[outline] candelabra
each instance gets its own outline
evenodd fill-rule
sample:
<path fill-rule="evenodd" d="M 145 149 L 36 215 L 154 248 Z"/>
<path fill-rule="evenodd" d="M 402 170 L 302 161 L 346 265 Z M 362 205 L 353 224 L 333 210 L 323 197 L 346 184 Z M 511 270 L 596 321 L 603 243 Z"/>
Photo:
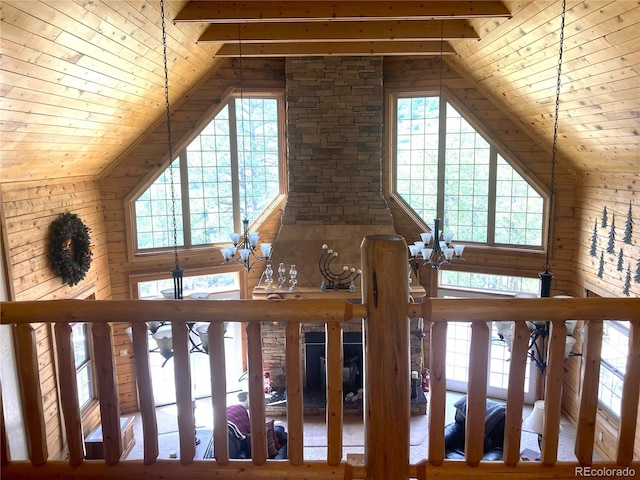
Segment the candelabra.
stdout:
<path fill-rule="evenodd" d="M 466 245 L 452 244 L 453 237 L 453 233 L 440 231 L 440 218 L 434 220 L 434 228 L 432 232 L 425 232 L 420 234 L 421 240 L 409 245 L 410 255 L 409 261 L 413 269 L 416 274 L 419 267 L 419 263 L 422 259 L 424 265 L 431 265 L 433 269 L 438 270 L 443 264 L 452 262 L 452 260 L 465 260 L 461 258 Z M 433 244 L 430 249 L 429 246 L 433 239 Z"/>
<path fill-rule="evenodd" d="M 355 282 L 359 277 L 362 270 L 344 265 L 340 273 L 335 273 L 331 271 L 331 263 L 338 257 L 338 253 L 328 247 L 328 245 L 323 244 L 319 260 L 319 268 L 324 280 L 322 284 L 324 288 L 341 289 L 348 289 L 355 292 Z"/>
<path fill-rule="evenodd" d="M 229 235 L 233 245 L 222 248 L 221 251 L 225 263 L 242 262 L 246 270 L 249 271 L 255 263 L 269 259 L 272 251 L 272 244 L 264 242 L 260 244 L 261 257 L 255 253 L 259 240 L 259 232 L 248 232 L 249 220 L 246 218 L 242 221 L 243 225 L 243 234 L 235 232 Z"/>

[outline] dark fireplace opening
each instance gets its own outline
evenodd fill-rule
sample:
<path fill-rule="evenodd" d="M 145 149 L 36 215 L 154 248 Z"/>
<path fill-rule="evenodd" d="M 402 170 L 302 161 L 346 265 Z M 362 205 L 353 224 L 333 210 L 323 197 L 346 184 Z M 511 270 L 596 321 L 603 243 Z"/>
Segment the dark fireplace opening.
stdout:
<path fill-rule="evenodd" d="M 324 332 L 307 332 L 305 336 L 305 384 L 307 391 L 316 390 L 324 392 L 326 388 L 326 364 L 325 353 L 326 341 Z M 343 332 L 343 393 L 356 392 L 363 384 L 363 349 L 361 332 Z"/>

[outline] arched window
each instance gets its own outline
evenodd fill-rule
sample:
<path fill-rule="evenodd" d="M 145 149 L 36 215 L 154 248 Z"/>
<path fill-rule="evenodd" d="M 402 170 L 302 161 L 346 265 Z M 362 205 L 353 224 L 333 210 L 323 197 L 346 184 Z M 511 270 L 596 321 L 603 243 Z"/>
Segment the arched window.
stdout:
<path fill-rule="evenodd" d="M 252 221 L 269 208 L 284 190 L 282 178 L 282 129 L 280 123 L 283 109 L 281 96 L 245 94 L 242 98 L 232 97 L 219 109 L 214 117 L 177 155 L 170 167 L 173 171 L 173 195 L 171 191 L 171 172 L 168 166 L 147 189 L 134 199 L 134 211 L 136 251 L 174 247 L 173 213 L 175 208 L 177 245 L 186 247 L 229 242 L 229 233 L 242 231 L 242 218 Z"/>

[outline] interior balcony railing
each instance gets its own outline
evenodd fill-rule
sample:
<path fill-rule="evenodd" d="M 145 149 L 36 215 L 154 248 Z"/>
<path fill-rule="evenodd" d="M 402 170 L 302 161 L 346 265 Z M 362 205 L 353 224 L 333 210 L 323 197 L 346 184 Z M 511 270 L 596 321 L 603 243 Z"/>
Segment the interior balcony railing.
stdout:
<path fill-rule="evenodd" d="M 11 460 L 2 416 L 2 479 L 48 479 L 52 478 L 121 479 L 161 478 L 166 479 L 348 479 L 467 478 L 471 475 L 516 478 L 574 478 L 577 467 L 620 469 L 628 466 L 640 472 L 634 453 L 640 384 L 640 299 L 596 298 L 490 299 L 427 299 L 421 305 L 408 302 L 408 272 L 397 267 L 406 263 L 406 242 L 399 236 L 367 236 L 362 245 L 362 303 L 333 300 L 235 300 L 196 302 L 169 300 L 161 302 L 68 300 L 1 303 L 1 324 L 14 326 L 29 460 Z M 624 380 L 615 461 L 593 462 L 602 325 L 610 319 L 630 321 L 629 352 Z M 301 324 L 323 324 L 326 334 L 327 459 L 321 461 L 304 459 L 301 335 Z M 147 321 L 171 321 L 173 337 L 179 437 L 179 459 L 158 459 L 158 431 L 149 366 Z M 246 323 L 252 457 L 248 460 L 229 459 L 227 430 L 224 335 L 223 322 L 233 321 Z M 472 331 L 467 402 L 465 460 L 446 460 L 444 439 L 446 379 L 445 362 L 446 329 L 449 321 L 470 322 Z M 482 461 L 490 321 L 515 321 L 506 408 L 504 454 L 503 461 Z M 288 460 L 267 459 L 261 329 L 262 322 L 286 323 L 286 368 Z M 520 461 L 520 441 L 524 399 L 523 388 L 530 332 L 525 321 L 550 320 L 545 397 L 546 405 L 541 461 Z M 364 453 L 359 462 L 350 462 L 343 453 L 342 326 L 353 319 L 365 319 Z M 105 460 L 85 460 L 78 402 L 70 322 L 91 322 L 104 445 Z M 131 323 L 145 458 L 141 460 L 121 460 L 120 419 L 111 322 Z M 209 322 L 214 460 L 195 459 L 194 424 L 191 396 L 187 322 Z M 429 350 L 430 375 L 428 441 L 421 462 L 409 462 L 410 386 L 409 345 L 409 317 L 422 317 L 431 330 Z M 584 369 L 574 449 L 577 461 L 567 462 L 557 460 L 566 329 L 564 321 L 568 319 L 585 320 L 586 340 L 582 353 L 586 365 Z M 54 324 L 58 364 L 59 394 L 64 418 L 60 419 L 66 438 L 69 459 L 62 461 L 49 459 L 41 391 L 34 325 L 42 322 Z"/>

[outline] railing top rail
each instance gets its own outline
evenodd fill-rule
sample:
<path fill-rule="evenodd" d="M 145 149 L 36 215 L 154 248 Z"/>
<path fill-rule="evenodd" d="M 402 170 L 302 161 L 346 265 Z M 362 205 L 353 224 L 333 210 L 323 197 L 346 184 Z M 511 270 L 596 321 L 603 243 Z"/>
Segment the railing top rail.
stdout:
<path fill-rule="evenodd" d="M 10 302 L 0 302 L 0 324 L 15 324 L 69 322 L 125 322 L 168 321 L 201 322 L 236 321 L 245 322 L 278 322 L 297 321 L 311 323 L 327 323 L 342 322 L 355 318 L 361 318 L 367 316 L 365 306 L 344 300 L 309 300 L 301 299 L 293 301 L 273 300 L 165 300 L 151 301 L 143 300 L 53 300 Z"/>
<path fill-rule="evenodd" d="M 640 321 L 640 298 L 505 298 L 489 299 L 467 298 L 445 299 L 432 298 L 426 300 L 421 304 L 414 304 L 410 306 L 410 315 L 421 316 L 431 321 L 457 321 L 462 322 L 485 321 L 556 321 L 572 319 L 579 320 L 619 320 Z"/>
<path fill-rule="evenodd" d="M 279 322 L 296 321 L 308 323 L 332 323 L 367 317 L 366 306 L 355 302 L 336 299 L 299 299 L 295 300 L 166 300 L 157 301 L 135 300 L 57 300 L 0 302 L 0 324 L 52 323 L 61 321 L 72 322 L 128 322 L 165 321 L 203 322 L 230 321 L 253 322 Z M 568 319 L 587 320 L 640 320 L 640 298 L 511 298 L 489 299 L 467 298 L 445 299 L 429 298 L 418 304 L 407 303 L 407 316 L 421 316 L 430 321 L 483 321 L 564 320 Z"/>

